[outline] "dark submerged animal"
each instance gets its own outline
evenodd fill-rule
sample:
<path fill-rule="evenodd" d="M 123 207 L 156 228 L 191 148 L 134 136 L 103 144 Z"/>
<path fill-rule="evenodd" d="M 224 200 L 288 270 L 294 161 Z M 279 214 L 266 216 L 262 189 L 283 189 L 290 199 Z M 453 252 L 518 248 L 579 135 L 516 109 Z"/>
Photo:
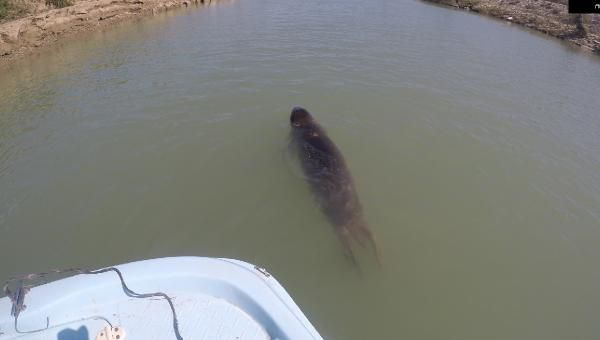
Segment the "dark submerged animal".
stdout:
<path fill-rule="evenodd" d="M 307 110 L 296 106 L 292 111 L 290 118 L 292 129 L 292 143 L 297 148 L 304 174 L 311 186 L 312 190 L 321 209 L 333 226 L 343 245 L 345 254 L 354 262 L 356 262 L 350 244 L 351 237 L 359 243 L 364 246 L 366 242 L 371 242 L 379 262 L 379 257 L 374 236 L 371 232 L 363 217 L 361 205 L 350 173 L 340 151 L 327 135 L 323 128 L 318 124 Z"/>

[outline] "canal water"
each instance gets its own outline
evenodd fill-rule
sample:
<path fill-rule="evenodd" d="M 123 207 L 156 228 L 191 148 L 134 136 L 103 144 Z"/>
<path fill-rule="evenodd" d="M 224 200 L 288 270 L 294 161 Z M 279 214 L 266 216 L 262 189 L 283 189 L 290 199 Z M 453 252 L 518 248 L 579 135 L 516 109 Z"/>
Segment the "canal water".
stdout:
<path fill-rule="evenodd" d="M 264 266 L 280 280 L 325 338 L 345 340 L 380 339 L 518 339 L 529 340 L 598 339 L 600 335 L 600 77 L 600 60 L 540 35 L 503 22 L 418 1 L 360 0 L 240 0 L 148 18 L 65 42 L 38 55 L 22 59 L 0 74 L 0 271 L 2 277 L 69 266 L 99 267 L 145 258 L 186 255 L 236 258 Z M 358 250 L 360 272 L 346 259 L 330 225 L 318 209 L 288 150 L 290 109 L 298 104 L 313 112 L 345 155 L 371 228 L 377 236 L 384 263 L 380 269 L 369 252 Z"/>

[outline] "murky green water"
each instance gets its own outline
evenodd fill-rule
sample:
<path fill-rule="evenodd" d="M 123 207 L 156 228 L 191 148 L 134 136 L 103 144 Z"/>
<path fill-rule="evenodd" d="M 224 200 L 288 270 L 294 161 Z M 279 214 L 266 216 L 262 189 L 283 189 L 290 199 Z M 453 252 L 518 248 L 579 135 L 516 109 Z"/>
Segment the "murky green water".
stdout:
<path fill-rule="evenodd" d="M 184 255 L 232 257 L 263 265 L 277 276 L 326 339 L 598 339 L 600 335 L 600 232 L 600 62 L 549 39 L 494 20 L 413 1 L 306 0 L 241 0 L 207 8 L 180 12 L 132 23 L 61 45 L 44 56 L 25 59 L 0 75 L 0 266 L 1 277 L 58 267 L 81 266 L 96 267 L 159 256 Z M 379 239 L 385 263 L 380 271 L 367 251 L 361 254 L 362 276 L 344 259 L 337 239 L 312 200 L 308 188 L 285 157 L 289 111 L 295 104 L 307 107 L 322 122 L 345 155 L 354 176 L 368 218 Z"/>

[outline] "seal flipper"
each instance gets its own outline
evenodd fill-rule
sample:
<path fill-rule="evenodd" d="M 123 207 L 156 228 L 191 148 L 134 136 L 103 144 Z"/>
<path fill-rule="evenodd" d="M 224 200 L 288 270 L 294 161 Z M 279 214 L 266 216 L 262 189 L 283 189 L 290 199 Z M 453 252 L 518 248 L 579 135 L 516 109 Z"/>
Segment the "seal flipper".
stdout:
<path fill-rule="evenodd" d="M 336 227 L 335 229 L 336 233 L 342 244 L 344 253 L 347 258 L 355 265 L 358 266 L 358 263 L 352 251 L 350 240 L 350 232 L 347 228 L 342 226 L 343 227 Z"/>
<path fill-rule="evenodd" d="M 379 267 L 383 267 L 382 266 L 381 254 L 378 245 L 377 247 L 377 242 L 375 237 L 372 232 L 368 229 L 365 229 L 362 231 L 367 233 L 375 255 Z"/>
<path fill-rule="evenodd" d="M 379 266 L 382 266 L 381 257 L 377 244 L 375 237 L 369 228 L 364 220 L 360 219 L 358 221 L 354 221 L 349 224 L 349 228 L 343 228 L 351 232 L 352 236 L 362 247 L 366 247 L 367 241 L 372 246 L 375 256 Z"/>

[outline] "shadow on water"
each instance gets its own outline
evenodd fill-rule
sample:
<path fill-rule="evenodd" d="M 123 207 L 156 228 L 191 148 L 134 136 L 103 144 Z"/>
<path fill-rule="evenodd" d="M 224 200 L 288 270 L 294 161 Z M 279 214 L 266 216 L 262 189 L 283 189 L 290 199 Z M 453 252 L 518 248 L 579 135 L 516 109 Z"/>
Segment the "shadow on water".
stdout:
<path fill-rule="evenodd" d="M 297 151 L 297 147 L 294 143 L 290 137 L 287 142 L 286 148 L 282 150 L 282 155 L 284 162 L 289 169 L 291 174 L 296 177 L 305 180 L 309 180 L 309 178 L 304 175 L 300 166 L 299 162 L 297 158 L 299 156 Z"/>
<path fill-rule="evenodd" d="M 69 329 L 65 329 L 59 332 L 57 340 L 89 340 L 89 336 L 87 328 L 85 326 L 81 326 L 78 330 Z"/>

